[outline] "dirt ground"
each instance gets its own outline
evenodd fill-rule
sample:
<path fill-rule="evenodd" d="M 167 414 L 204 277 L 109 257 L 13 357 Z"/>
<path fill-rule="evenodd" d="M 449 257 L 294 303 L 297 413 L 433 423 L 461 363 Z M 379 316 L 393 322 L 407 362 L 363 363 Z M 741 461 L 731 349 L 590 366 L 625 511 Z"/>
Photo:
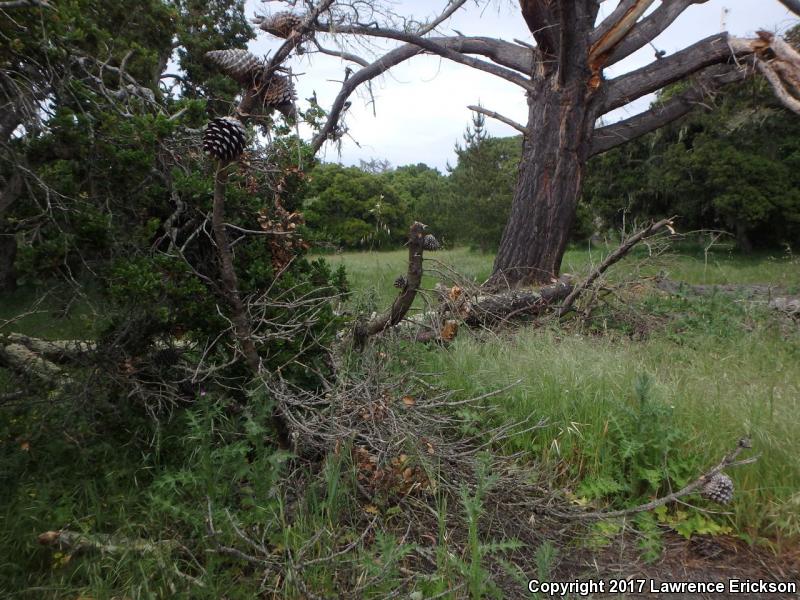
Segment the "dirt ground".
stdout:
<path fill-rule="evenodd" d="M 558 580 L 565 581 L 597 579 L 621 579 L 646 580 L 645 591 L 650 589 L 649 580 L 653 580 L 657 589 L 661 582 L 723 582 L 726 590 L 731 579 L 776 582 L 795 582 L 800 590 L 800 548 L 790 553 L 777 557 L 767 550 L 752 549 L 733 537 L 721 536 L 710 537 L 702 536 L 688 540 L 669 532 L 665 536 L 664 551 L 660 560 L 652 564 L 644 564 L 639 558 L 635 539 L 631 536 L 624 536 L 614 547 L 610 547 L 599 553 L 582 555 L 576 560 L 560 566 Z M 765 599 L 800 598 L 800 594 L 764 594 L 742 593 L 676 594 L 647 592 L 648 593 L 608 594 L 591 595 L 592 598 L 649 598 L 675 599 L 682 598 L 708 599 L 745 598 Z"/>

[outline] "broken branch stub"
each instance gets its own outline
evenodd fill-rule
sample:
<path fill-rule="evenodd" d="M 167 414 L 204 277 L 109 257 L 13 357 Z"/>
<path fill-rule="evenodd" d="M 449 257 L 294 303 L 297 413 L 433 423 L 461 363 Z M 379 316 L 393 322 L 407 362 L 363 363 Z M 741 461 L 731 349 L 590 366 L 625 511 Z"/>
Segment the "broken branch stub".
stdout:
<path fill-rule="evenodd" d="M 405 285 L 400 291 L 390 308 L 367 322 L 362 321 L 357 324 L 354 331 L 354 340 L 356 347 L 362 347 L 368 338 L 400 323 L 408 312 L 415 298 L 421 283 L 423 272 L 423 255 L 425 248 L 425 233 L 426 225 L 419 222 L 414 222 L 409 229 L 408 242 L 409 255 L 407 272 L 405 276 Z"/>

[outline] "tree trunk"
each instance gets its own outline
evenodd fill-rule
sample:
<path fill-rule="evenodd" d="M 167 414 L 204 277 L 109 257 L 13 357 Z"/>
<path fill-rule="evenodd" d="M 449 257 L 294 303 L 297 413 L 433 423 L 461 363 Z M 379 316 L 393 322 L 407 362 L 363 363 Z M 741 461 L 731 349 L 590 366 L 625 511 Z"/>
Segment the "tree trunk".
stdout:
<path fill-rule="evenodd" d="M 597 10 L 596 3 L 590 2 L 558 3 L 554 18 L 560 21 L 558 40 L 548 41 L 553 55 L 558 55 L 558 60 L 543 60 L 539 71 L 533 74 L 534 90 L 528 93 L 529 114 L 517 182 L 509 219 L 504 230 L 489 285 L 495 288 L 514 287 L 551 282 L 558 278 L 560 266 L 574 219 L 585 167 L 590 154 L 592 134 L 599 107 L 597 89 L 598 75 L 589 67 L 590 35 Z M 523 13 L 531 26 L 538 23 L 535 9 L 540 3 L 522 1 Z M 532 28 L 535 37 L 542 32 Z"/>
<path fill-rule="evenodd" d="M 742 221 L 737 221 L 734 226 L 735 230 L 736 242 L 737 247 L 743 254 L 751 254 L 754 248 L 746 227 Z"/>
<path fill-rule="evenodd" d="M 510 217 L 504 230 L 490 283 L 494 285 L 515 287 L 537 283 L 549 282 L 557 277 L 575 215 L 585 167 L 589 154 L 591 127 L 587 127 L 588 108 L 584 90 L 576 86 L 568 90 L 553 89 L 550 81 L 544 80 L 539 83 L 540 91 L 529 102 L 528 134 L 525 138 Z"/>

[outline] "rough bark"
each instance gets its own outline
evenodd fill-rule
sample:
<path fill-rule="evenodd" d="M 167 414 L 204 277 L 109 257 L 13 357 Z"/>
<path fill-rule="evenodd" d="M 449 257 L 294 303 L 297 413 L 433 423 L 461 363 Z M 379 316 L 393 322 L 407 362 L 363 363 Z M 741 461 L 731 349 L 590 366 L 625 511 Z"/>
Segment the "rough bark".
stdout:
<path fill-rule="evenodd" d="M 503 233 L 489 286 L 500 288 L 548 282 L 558 276 L 562 256 L 569 238 L 590 146 L 586 130 L 589 125 L 588 108 L 583 100 L 584 90 L 578 84 L 567 90 L 554 89 L 549 78 L 540 81 L 539 90 L 529 104 L 528 134 L 525 139 L 511 213 Z"/>
<path fill-rule="evenodd" d="M 540 315 L 548 310 L 556 303 L 567 297 L 574 289 L 572 278 L 567 276 L 562 276 L 558 282 L 541 288 L 537 291 L 513 291 L 486 297 L 481 299 L 472 305 L 464 322 L 471 327 L 495 325 Z"/>
<path fill-rule="evenodd" d="M 593 126 L 596 115 L 592 92 L 588 86 L 591 75 L 588 64 L 591 27 L 594 13 L 587 3 L 579 2 L 570 8 L 571 14 L 563 14 L 561 46 L 565 51 L 561 53 L 557 73 L 545 67 L 534 80 L 535 91 L 528 95 L 529 111 L 527 129 L 510 216 L 505 228 L 488 285 L 495 288 L 512 287 L 550 282 L 558 277 L 561 260 L 573 222 L 586 163 L 589 156 Z"/>

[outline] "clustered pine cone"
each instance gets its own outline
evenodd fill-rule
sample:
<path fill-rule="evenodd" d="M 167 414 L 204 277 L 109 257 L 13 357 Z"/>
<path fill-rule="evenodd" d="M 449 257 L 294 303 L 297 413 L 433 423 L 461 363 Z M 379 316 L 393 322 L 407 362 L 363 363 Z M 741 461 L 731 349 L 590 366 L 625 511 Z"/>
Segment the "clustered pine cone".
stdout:
<path fill-rule="evenodd" d="M 252 94 L 260 105 L 268 109 L 276 109 L 287 117 L 296 117 L 296 112 L 294 104 L 296 97 L 295 88 L 290 78 L 273 73 L 270 77 L 265 72 L 265 63 L 247 50 L 237 49 L 208 51 L 206 57 L 216 65 L 226 74 L 242 86 L 250 89 Z"/>
<path fill-rule="evenodd" d="M 233 160 L 239 157 L 243 153 L 246 143 L 246 132 L 243 124 L 238 120 L 231 117 L 214 118 L 209 122 L 203 135 L 203 150 L 212 157 L 221 160 Z"/>
<path fill-rule="evenodd" d="M 399 275 L 395 280 L 393 284 L 395 288 L 401 289 L 405 288 L 408 284 L 407 279 L 404 275 Z"/>
<path fill-rule="evenodd" d="M 426 234 L 423 240 L 423 248 L 428 251 L 434 251 L 439 250 L 441 246 L 439 242 L 434 235 L 430 234 Z"/>
<path fill-rule="evenodd" d="M 702 492 L 702 496 L 719 504 L 727 504 L 733 499 L 734 491 L 734 485 L 732 479 L 724 473 L 718 473 L 711 478 L 703 487 Z"/>
<path fill-rule="evenodd" d="M 295 116 L 294 102 L 296 98 L 294 86 L 290 78 L 275 74 L 270 79 L 259 91 L 259 96 L 265 106 L 274 108 L 278 110 L 287 117 L 291 117 Z"/>
<path fill-rule="evenodd" d="M 285 39 L 289 37 L 293 32 L 301 27 L 303 19 L 297 15 L 289 12 L 280 12 L 263 19 L 259 26 L 263 30 L 277 37 Z"/>
<path fill-rule="evenodd" d="M 226 74 L 243 86 L 251 86 L 264 69 L 264 62 L 248 51 L 243 49 L 227 49 L 225 50 L 214 50 L 206 53 L 207 58 L 216 65 Z"/>

